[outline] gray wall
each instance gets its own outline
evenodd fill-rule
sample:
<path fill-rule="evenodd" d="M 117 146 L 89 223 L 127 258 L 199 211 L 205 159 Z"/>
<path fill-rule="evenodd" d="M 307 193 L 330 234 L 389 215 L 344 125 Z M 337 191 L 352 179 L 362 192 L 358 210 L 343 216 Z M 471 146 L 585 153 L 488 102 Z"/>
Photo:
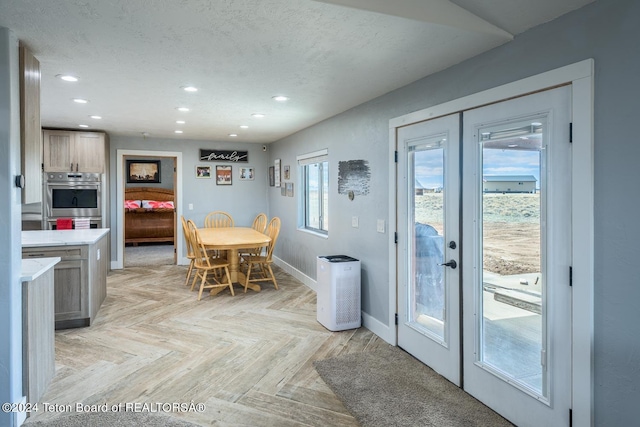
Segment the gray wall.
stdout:
<path fill-rule="evenodd" d="M 519 35 L 512 42 L 383 96 L 273 144 L 270 159 L 282 158 L 282 164 L 294 164 L 296 154 L 328 147 L 331 172 L 329 239 L 321 239 L 295 230 L 296 206 L 292 198 L 283 198 L 277 189 L 269 188 L 270 214 L 281 216 L 284 226 L 275 255 L 315 279 L 315 255 L 345 253 L 360 259 L 363 266 L 363 311 L 387 324 L 389 287 L 388 276 L 387 236 L 375 232 L 376 218 L 388 219 L 388 125 L 389 119 L 589 58 L 595 59 L 595 333 L 595 408 L 596 426 L 637 425 L 637 405 L 640 400 L 640 341 L 636 326 L 640 324 L 640 285 L 636 266 L 640 257 L 640 229 L 638 225 L 640 169 L 636 165 L 640 155 L 640 146 L 637 142 L 638 82 L 640 59 L 638 44 L 640 37 L 640 2 L 633 0 L 600 1 Z M 337 195 L 337 161 L 363 159 L 370 161 L 372 176 L 371 193 L 349 202 L 346 196 Z M 359 215 L 360 228 L 351 229 L 351 218 Z"/>
<path fill-rule="evenodd" d="M 10 402 L 19 403 L 22 396 L 22 286 L 20 281 L 21 263 L 21 192 L 14 184 L 14 177 L 20 173 L 20 137 L 18 41 L 14 34 L 7 29 L 0 27 L 0 201 L 0 240 L 2 247 L 0 256 L 0 403 Z M 6 413 L 0 410 L 0 426 L 15 425 L 15 413 Z"/>
<path fill-rule="evenodd" d="M 176 195 L 176 203 L 181 204 L 185 218 L 194 220 L 198 226 L 202 226 L 207 213 L 216 210 L 224 210 L 232 215 L 236 224 L 250 226 L 256 215 L 261 212 L 267 213 L 266 190 L 268 186 L 267 169 L 267 152 L 262 151 L 262 145 L 243 142 L 207 142 L 177 139 L 145 138 L 135 138 L 110 135 L 110 187 L 111 201 L 110 205 L 111 251 L 112 262 L 116 259 L 117 243 L 117 233 L 120 226 L 117 222 L 116 207 L 116 174 L 117 150 L 148 150 L 147 158 L 152 159 L 154 151 L 182 152 L 182 170 L 178 172 L 183 178 L 183 193 Z M 203 162 L 199 161 L 199 150 L 201 149 L 214 149 L 248 151 L 249 159 L 248 163 Z M 215 165 L 232 165 L 232 185 L 228 186 L 215 185 Z M 239 170 L 241 166 L 254 167 L 255 175 L 254 180 L 240 181 Z M 196 178 L 196 165 L 211 166 L 212 175 L 210 179 Z M 162 179 L 165 182 L 165 173 L 164 169 L 172 169 L 163 163 L 161 167 Z M 193 210 L 188 209 L 189 204 L 193 204 Z M 172 177 L 166 180 L 172 182 Z"/>

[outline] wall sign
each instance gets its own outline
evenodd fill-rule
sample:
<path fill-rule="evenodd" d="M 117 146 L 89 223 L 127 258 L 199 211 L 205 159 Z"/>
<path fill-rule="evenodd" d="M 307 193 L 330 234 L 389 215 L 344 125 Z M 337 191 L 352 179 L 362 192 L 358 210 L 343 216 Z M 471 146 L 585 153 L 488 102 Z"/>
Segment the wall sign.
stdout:
<path fill-rule="evenodd" d="M 200 149 L 200 161 L 210 161 L 233 162 L 248 162 L 248 151 L 224 150 L 218 150 Z"/>
<path fill-rule="evenodd" d="M 339 161 L 338 166 L 338 194 L 347 194 L 352 201 L 352 195 L 365 195 L 369 193 L 369 187 L 371 175 L 368 161 L 364 160 L 351 160 L 347 161 Z"/>

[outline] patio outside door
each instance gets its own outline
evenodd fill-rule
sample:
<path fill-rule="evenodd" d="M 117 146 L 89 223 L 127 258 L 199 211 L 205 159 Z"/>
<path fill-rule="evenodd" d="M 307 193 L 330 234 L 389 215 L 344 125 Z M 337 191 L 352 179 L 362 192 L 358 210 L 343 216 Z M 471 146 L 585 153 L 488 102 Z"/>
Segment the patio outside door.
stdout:
<path fill-rule="evenodd" d="M 460 114 L 455 114 L 401 128 L 398 134 L 398 182 L 402 187 L 398 193 L 398 238 L 399 270 L 398 345 L 432 368 L 455 384 L 460 386 L 460 372 L 459 249 L 459 211 L 460 171 L 459 140 Z"/>
<path fill-rule="evenodd" d="M 399 128 L 397 136 L 398 324 L 398 345 L 518 426 L 569 425 L 571 402 L 571 296 L 570 277 L 571 255 L 571 146 L 569 137 L 571 86 L 566 86 Z"/>
<path fill-rule="evenodd" d="M 569 425 L 571 401 L 571 198 L 570 85 L 464 112 L 463 132 L 463 206 L 464 389 L 519 426 L 552 426 Z"/>

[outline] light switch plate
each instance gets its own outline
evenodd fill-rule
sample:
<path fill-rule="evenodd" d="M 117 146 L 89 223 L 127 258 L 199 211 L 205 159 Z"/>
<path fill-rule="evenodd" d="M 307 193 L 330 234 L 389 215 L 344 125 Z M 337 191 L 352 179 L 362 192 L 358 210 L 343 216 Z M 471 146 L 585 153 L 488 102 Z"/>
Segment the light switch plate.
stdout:
<path fill-rule="evenodd" d="M 378 219 L 377 222 L 377 232 L 380 233 L 385 233 L 385 220 L 383 219 Z"/>
<path fill-rule="evenodd" d="M 359 220 L 357 216 L 353 216 L 352 219 L 352 227 L 354 228 L 358 228 L 359 226 Z"/>
<path fill-rule="evenodd" d="M 189 210 L 193 210 L 193 205 L 191 202 L 189 205 L 188 203 L 188 208 Z"/>

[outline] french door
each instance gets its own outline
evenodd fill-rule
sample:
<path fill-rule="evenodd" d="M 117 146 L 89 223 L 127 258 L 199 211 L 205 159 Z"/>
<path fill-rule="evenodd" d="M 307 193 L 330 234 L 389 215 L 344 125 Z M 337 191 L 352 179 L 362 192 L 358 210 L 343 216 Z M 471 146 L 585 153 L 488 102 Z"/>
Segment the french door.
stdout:
<path fill-rule="evenodd" d="M 398 345 L 505 417 L 519 426 L 568 425 L 571 399 L 571 288 L 569 283 L 571 258 L 571 149 L 569 134 L 571 88 L 566 86 L 407 126 L 398 130 Z"/>
<path fill-rule="evenodd" d="M 398 173 L 404 188 L 399 192 L 398 248 L 400 259 L 406 260 L 399 272 L 398 344 L 407 351 L 455 384 L 460 386 L 460 340 L 459 215 L 460 165 L 459 145 L 460 131 L 460 114 L 448 116 L 402 128 L 398 131 L 398 144 L 399 158 Z"/>

